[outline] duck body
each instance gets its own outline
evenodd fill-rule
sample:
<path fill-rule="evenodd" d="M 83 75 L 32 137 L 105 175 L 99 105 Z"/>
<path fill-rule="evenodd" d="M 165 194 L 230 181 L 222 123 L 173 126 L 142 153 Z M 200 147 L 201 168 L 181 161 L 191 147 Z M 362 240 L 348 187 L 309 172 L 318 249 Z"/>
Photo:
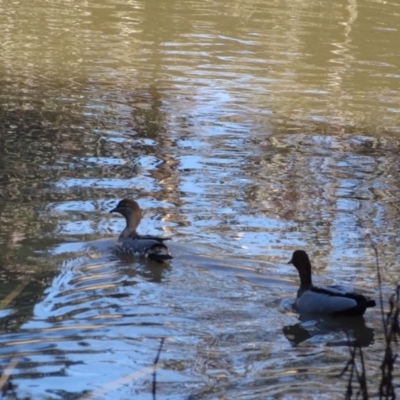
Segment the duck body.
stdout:
<path fill-rule="evenodd" d="M 119 256 L 142 256 L 154 260 L 158 262 L 162 262 L 172 258 L 166 245 L 165 245 L 160 241 L 153 239 L 147 239 L 139 237 L 137 238 L 130 238 L 118 240 L 114 253 Z"/>
<path fill-rule="evenodd" d="M 162 262 L 172 258 L 167 247 L 163 242 L 170 239 L 162 237 L 149 235 L 139 235 L 136 230 L 141 220 L 141 211 L 139 205 L 134 200 L 126 199 L 122 199 L 118 204 L 110 213 L 116 212 L 124 216 L 126 221 L 126 226 L 119 236 L 114 253 L 119 256 L 143 256 L 154 260 L 158 262 Z"/>
<path fill-rule="evenodd" d="M 349 287 L 348 289 L 338 286 L 330 286 L 326 287 L 314 287 L 303 292 L 301 296 L 296 299 L 295 307 L 301 313 L 311 313 L 336 315 L 359 316 L 363 315 L 368 307 L 373 307 L 376 305 L 375 301 L 353 291 Z"/>
<path fill-rule="evenodd" d="M 300 279 L 300 287 L 298 291 L 295 307 L 299 313 L 309 313 L 335 315 L 360 316 L 364 314 L 367 308 L 376 306 L 376 302 L 372 299 L 345 287 L 339 286 L 316 287 L 312 285 L 311 268 L 311 264 L 308 256 L 306 252 L 302 250 L 296 250 L 293 254 L 292 258 L 290 262 L 295 266 L 299 273 Z"/>

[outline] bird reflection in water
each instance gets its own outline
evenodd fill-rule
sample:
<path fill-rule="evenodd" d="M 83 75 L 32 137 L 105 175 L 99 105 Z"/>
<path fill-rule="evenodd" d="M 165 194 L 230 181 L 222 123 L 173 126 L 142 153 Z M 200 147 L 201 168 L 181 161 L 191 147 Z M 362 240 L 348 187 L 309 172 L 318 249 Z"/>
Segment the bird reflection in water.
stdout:
<path fill-rule="evenodd" d="M 288 325 L 283 328 L 283 333 L 290 342 L 297 345 L 311 338 L 323 335 L 329 335 L 337 333 L 344 333 L 348 339 L 343 339 L 342 335 L 335 341 L 330 341 L 326 344 L 333 346 L 352 345 L 355 343 L 362 347 L 367 347 L 373 343 L 374 339 L 374 330 L 366 326 L 364 317 L 338 317 L 326 315 L 304 314 L 300 314 L 299 318 L 301 322 L 293 325 Z"/>

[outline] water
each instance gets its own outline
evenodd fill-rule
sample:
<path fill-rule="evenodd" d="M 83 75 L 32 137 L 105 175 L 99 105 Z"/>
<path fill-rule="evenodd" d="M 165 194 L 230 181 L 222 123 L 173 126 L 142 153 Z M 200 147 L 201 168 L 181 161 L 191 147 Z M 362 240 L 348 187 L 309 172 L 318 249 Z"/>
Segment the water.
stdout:
<path fill-rule="evenodd" d="M 398 161 L 399 141 L 398 8 L 395 2 L 292 3 L 156 2 L 102 0 L 77 3 L 0 2 L 0 25 L 3 35 L 0 75 L 0 223 L 1 365 L 18 398 L 47 399 L 152 399 L 152 365 L 163 338 L 157 379 L 157 399 L 344 398 L 347 380 L 339 375 L 349 358 L 346 331 L 363 345 L 371 395 L 376 393 L 384 345 L 379 309 L 368 310 L 363 319 L 301 319 L 291 308 L 299 284 L 295 270 L 288 262 L 294 249 L 303 248 L 311 255 L 317 284 L 351 284 L 373 297 L 378 298 L 375 260 L 370 238 L 377 244 L 384 275 L 384 299 L 388 299 L 398 281 L 399 250 Z M 169 245 L 175 259 L 164 265 L 139 260 L 127 261 L 110 257 L 110 249 L 124 225 L 123 219 L 109 212 L 122 197 L 136 198 L 145 213 L 139 232 L 173 237 Z"/>

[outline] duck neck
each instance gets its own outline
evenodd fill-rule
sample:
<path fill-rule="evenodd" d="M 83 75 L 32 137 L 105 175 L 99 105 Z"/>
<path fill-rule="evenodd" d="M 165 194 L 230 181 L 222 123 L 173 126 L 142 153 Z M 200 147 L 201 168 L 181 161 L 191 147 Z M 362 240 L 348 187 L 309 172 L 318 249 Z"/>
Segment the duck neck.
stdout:
<path fill-rule="evenodd" d="M 297 296 L 300 297 L 304 292 L 313 288 L 311 272 L 311 267 L 310 269 L 305 271 L 304 270 L 300 273 L 299 271 L 300 281 L 300 285 Z"/>
<path fill-rule="evenodd" d="M 120 233 L 119 239 L 123 239 L 132 238 L 138 235 L 135 229 L 132 230 L 127 227 Z"/>
<path fill-rule="evenodd" d="M 119 239 L 123 239 L 130 238 L 134 237 L 138 235 L 136 230 L 139 223 L 134 215 L 124 215 L 124 216 L 126 220 L 126 226 L 119 236 Z"/>

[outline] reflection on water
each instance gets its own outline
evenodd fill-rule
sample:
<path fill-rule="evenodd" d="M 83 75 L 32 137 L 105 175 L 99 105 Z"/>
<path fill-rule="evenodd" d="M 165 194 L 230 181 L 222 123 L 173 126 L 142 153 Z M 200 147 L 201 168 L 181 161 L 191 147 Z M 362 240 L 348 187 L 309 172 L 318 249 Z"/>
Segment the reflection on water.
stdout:
<path fill-rule="evenodd" d="M 367 347 L 373 343 L 374 337 L 374 330 L 366 325 L 364 317 L 346 318 L 338 318 L 326 316 L 300 315 L 300 323 L 283 327 L 283 332 L 289 341 L 297 345 L 309 339 L 313 338 L 312 343 L 316 341 L 322 341 L 330 345 L 340 345 L 344 346 L 354 342 L 363 347 Z"/>
<path fill-rule="evenodd" d="M 307 319 L 294 313 L 291 306 L 297 291 L 297 272 L 286 264 L 294 249 L 303 248 L 312 256 L 316 281 L 361 287 L 370 296 L 377 297 L 375 259 L 367 235 L 378 244 L 384 272 L 384 297 L 388 297 L 398 280 L 399 248 L 399 140 L 398 9 L 396 2 L 336 2 L 331 4 L 255 2 L 155 2 L 106 0 L 62 3 L 34 1 L 0 3 L 0 27 L 3 34 L 0 73 L 0 224 L 1 368 L 9 374 L 18 398 L 47 399 L 86 398 L 151 398 L 151 367 L 161 339 L 165 338 L 157 379 L 157 399 L 343 398 L 347 381 L 337 378 L 348 358 L 346 332 L 365 346 L 365 361 L 371 387 L 378 382 L 383 340 L 378 308 L 368 311 L 363 319 Z M 172 237 L 171 250 L 174 260 L 162 266 L 137 259 L 128 262 L 110 257 L 110 250 L 125 222 L 108 214 L 115 202 L 125 197 L 137 199 L 145 212 L 140 233 Z"/>

